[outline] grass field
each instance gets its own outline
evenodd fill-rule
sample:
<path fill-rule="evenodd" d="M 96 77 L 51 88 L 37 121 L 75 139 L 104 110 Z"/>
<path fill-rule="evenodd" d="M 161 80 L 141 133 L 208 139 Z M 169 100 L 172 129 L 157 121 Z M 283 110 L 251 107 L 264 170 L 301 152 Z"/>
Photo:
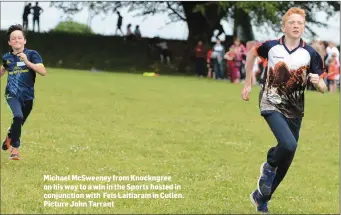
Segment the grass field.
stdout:
<path fill-rule="evenodd" d="M 227 82 L 187 77 L 146 77 L 139 75 L 116 73 L 94 73 L 79 71 L 49 69 L 47 77 L 37 77 L 36 86 L 36 98 L 33 111 L 23 129 L 21 153 L 22 161 L 8 161 L 9 152 L 1 152 L 1 214 L 55 213 L 59 214 L 74 213 L 138 213 L 142 214 L 171 213 L 193 214 L 206 213 L 245 213 L 256 213 L 249 199 L 250 192 L 255 189 L 261 163 L 265 161 L 267 149 L 275 144 L 275 139 L 258 112 L 258 87 L 253 89 L 251 101 L 246 103 L 239 98 L 242 85 L 233 85 Z M 302 126 L 298 150 L 291 168 L 269 204 L 270 213 L 283 214 L 312 213 L 316 214 L 327 213 L 339 214 L 339 94 L 322 94 L 308 91 L 306 95 L 306 111 Z M 171 191 L 135 191 L 135 193 L 181 193 L 184 198 L 172 199 L 113 199 L 116 207 L 43 207 L 45 193 L 73 193 L 69 191 L 48 191 L 43 189 L 45 185 L 60 184 L 60 185 L 99 184 L 99 182 L 44 182 L 43 175 L 86 175 L 90 176 L 133 175 L 168 175 L 172 177 L 171 182 L 158 184 L 181 184 L 181 190 Z M 6 83 L 6 75 L 1 81 L 1 138 L 3 138 L 11 121 L 11 116 L 4 102 L 3 90 Z M 116 182 L 122 185 L 133 184 L 146 185 L 159 183 L 153 182 Z M 88 199 L 50 199 L 50 201 L 68 202 Z M 97 191 L 95 192 L 124 193 L 129 191 Z M 93 200 L 99 202 L 112 201 L 104 198 Z M 78 190 L 74 193 L 92 193 Z"/>

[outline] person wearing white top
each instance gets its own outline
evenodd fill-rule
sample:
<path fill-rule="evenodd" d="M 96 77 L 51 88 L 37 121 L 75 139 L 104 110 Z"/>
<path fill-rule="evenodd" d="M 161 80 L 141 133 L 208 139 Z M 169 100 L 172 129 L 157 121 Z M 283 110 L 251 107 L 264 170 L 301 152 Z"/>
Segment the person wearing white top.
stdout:
<path fill-rule="evenodd" d="M 223 62 L 225 51 L 224 47 L 221 45 L 221 41 L 218 39 L 216 43 L 213 48 L 211 58 L 214 59 L 214 64 L 215 79 L 224 79 L 224 62 Z"/>
<path fill-rule="evenodd" d="M 336 58 L 339 59 L 339 53 L 340 55 L 339 51 L 336 46 L 334 42 L 329 42 L 329 44 L 327 48 L 326 49 L 327 54 L 327 58 L 325 62 L 325 65 L 328 65 L 328 63 L 331 58 L 334 52 L 336 54 Z"/>

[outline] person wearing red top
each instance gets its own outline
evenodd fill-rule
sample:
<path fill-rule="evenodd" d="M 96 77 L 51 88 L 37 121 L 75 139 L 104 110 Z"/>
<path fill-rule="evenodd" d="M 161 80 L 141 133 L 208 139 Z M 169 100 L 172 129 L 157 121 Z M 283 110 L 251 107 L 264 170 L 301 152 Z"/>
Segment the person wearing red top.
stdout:
<path fill-rule="evenodd" d="M 196 70 L 197 76 L 206 76 L 205 72 L 206 56 L 205 50 L 202 41 L 198 41 L 198 42 L 195 48 L 195 58 Z"/>
<path fill-rule="evenodd" d="M 239 83 L 240 74 L 239 73 L 239 67 L 237 67 L 235 61 L 236 55 L 234 50 L 231 46 L 228 52 L 227 51 L 224 57 L 227 61 L 227 77 L 229 77 L 231 81 L 231 82 L 235 83 Z"/>
<path fill-rule="evenodd" d="M 212 63 L 211 57 L 212 53 L 212 49 L 209 49 L 207 53 L 207 57 L 206 61 L 207 63 L 208 73 L 207 77 L 210 78 L 214 78 L 214 73 L 212 71 L 213 66 Z"/>

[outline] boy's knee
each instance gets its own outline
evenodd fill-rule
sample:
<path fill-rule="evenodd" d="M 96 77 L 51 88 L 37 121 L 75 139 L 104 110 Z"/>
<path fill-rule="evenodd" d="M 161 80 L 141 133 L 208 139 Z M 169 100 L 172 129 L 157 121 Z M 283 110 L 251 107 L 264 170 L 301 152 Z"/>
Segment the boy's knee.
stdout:
<path fill-rule="evenodd" d="M 13 121 L 15 123 L 22 124 L 23 120 L 23 116 L 14 116 Z"/>
<path fill-rule="evenodd" d="M 290 152 L 295 152 L 297 148 L 297 141 L 293 140 L 286 140 L 283 145 L 287 151 L 288 150 Z"/>
<path fill-rule="evenodd" d="M 23 116 L 23 112 L 18 108 L 10 108 L 12 109 L 13 117 L 14 118 L 19 118 L 23 119 L 24 117 Z"/>

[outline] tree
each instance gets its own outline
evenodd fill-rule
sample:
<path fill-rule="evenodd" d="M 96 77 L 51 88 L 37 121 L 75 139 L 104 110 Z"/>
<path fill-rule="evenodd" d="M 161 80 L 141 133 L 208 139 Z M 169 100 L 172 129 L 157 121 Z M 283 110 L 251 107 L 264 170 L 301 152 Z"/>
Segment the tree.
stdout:
<path fill-rule="evenodd" d="M 320 26 L 326 26 L 326 24 L 318 21 L 314 15 L 315 11 L 325 11 L 329 16 L 340 10 L 340 2 L 311 2 L 307 1 L 295 2 L 244 2 L 238 2 L 234 1 L 228 2 L 215 2 L 211 1 L 201 2 L 180 1 L 174 2 L 140 2 L 126 1 L 124 2 L 51 2 L 51 6 L 61 9 L 67 14 L 74 14 L 91 5 L 95 15 L 113 13 L 119 9 L 124 7 L 128 8 L 130 12 L 134 12 L 136 16 L 142 16 L 153 15 L 157 13 L 163 13 L 168 15 L 169 21 L 168 23 L 182 21 L 187 22 L 189 33 L 187 41 L 194 42 L 200 39 L 205 41 L 209 41 L 212 35 L 213 29 L 218 29 L 223 33 L 223 29 L 220 23 L 222 19 L 234 19 L 234 36 L 239 36 L 236 31 L 239 25 L 243 30 L 243 40 L 253 40 L 252 26 L 260 27 L 265 25 L 276 31 L 280 31 L 280 19 L 290 7 L 297 6 L 306 10 L 307 30 L 311 35 L 316 35 L 309 25 L 314 24 Z"/>
<path fill-rule="evenodd" d="M 94 33 L 87 25 L 75 22 L 71 20 L 67 20 L 69 21 L 64 21 L 59 23 L 53 30 L 50 31 L 55 32 L 67 32 L 71 33 L 88 34 L 94 34 Z"/>

